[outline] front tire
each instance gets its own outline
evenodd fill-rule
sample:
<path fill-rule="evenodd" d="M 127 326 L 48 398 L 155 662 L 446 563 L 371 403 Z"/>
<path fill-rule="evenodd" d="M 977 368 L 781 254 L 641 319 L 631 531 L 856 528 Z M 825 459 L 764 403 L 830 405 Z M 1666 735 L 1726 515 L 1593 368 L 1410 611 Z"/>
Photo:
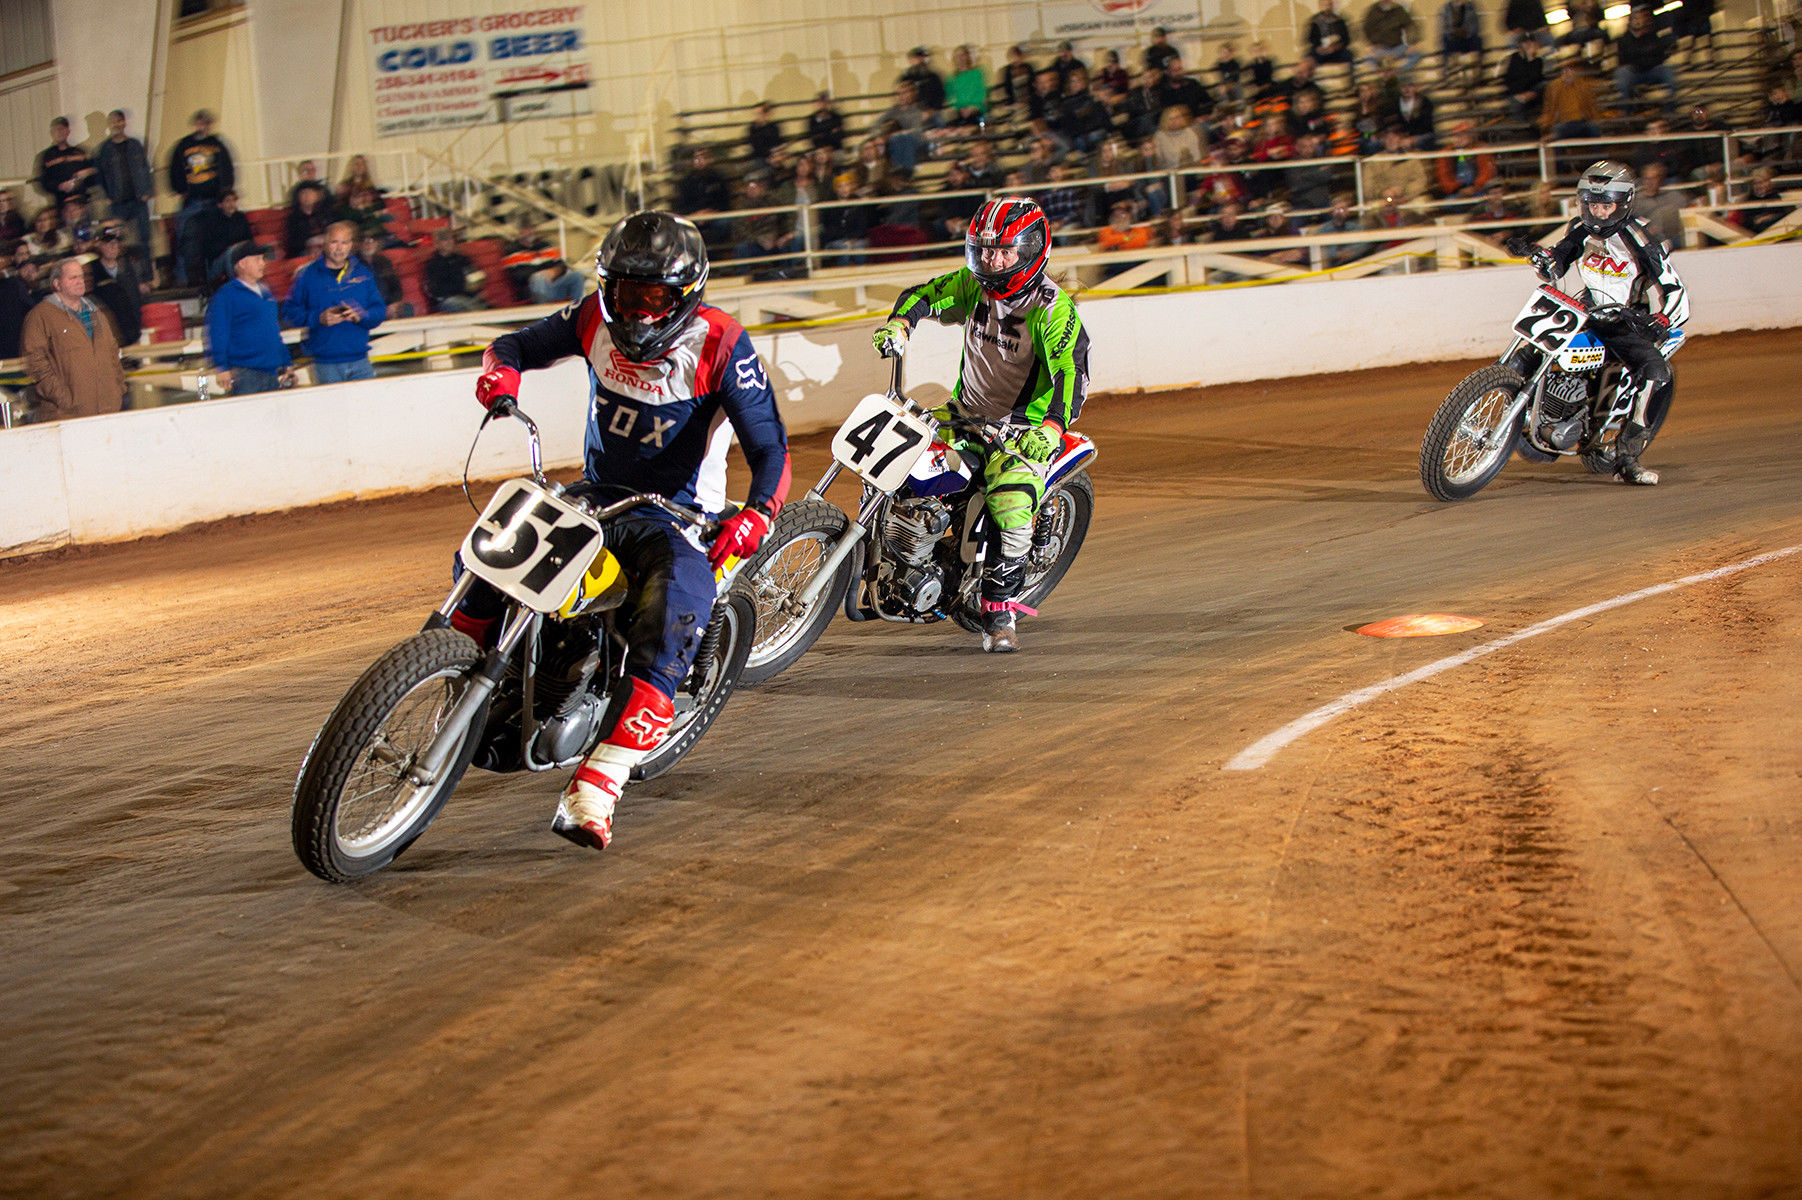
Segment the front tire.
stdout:
<path fill-rule="evenodd" d="M 711 619 L 722 622 L 718 646 L 703 678 L 687 680 L 675 699 L 678 710 L 665 739 L 631 770 L 632 780 L 650 780 L 670 770 L 696 745 L 718 717 L 741 678 L 754 639 L 755 607 L 751 598 L 735 589 Z"/>
<path fill-rule="evenodd" d="M 783 507 L 769 536 L 740 572 L 737 584 L 755 603 L 755 633 L 739 685 L 753 687 L 783 672 L 806 653 L 831 621 L 849 588 L 855 554 L 847 557 L 832 580 L 806 609 L 795 613 L 786 607 L 797 592 L 818 573 L 826 558 L 849 527 L 849 519 L 836 505 L 811 496 Z"/>
<path fill-rule="evenodd" d="M 1516 448 L 1520 433 L 1515 401 L 1523 379 L 1506 365 L 1492 364 L 1472 373 L 1452 390 L 1437 410 L 1422 441 L 1419 463 L 1420 478 L 1427 492 L 1441 501 L 1461 500 L 1477 494 L 1499 474 Z"/>
<path fill-rule="evenodd" d="M 433 786 L 412 783 L 406 774 L 443 726 L 482 655 L 473 640 L 455 630 L 439 629 L 423 632 L 394 647 L 371 665 L 347 692 L 317 735 L 296 781 L 290 830 L 295 853 L 310 872 L 329 882 L 347 883 L 385 868 L 423 833 L 457 786 L 476 750 L 485 709 L 465 732 L 442 777 Z"/>

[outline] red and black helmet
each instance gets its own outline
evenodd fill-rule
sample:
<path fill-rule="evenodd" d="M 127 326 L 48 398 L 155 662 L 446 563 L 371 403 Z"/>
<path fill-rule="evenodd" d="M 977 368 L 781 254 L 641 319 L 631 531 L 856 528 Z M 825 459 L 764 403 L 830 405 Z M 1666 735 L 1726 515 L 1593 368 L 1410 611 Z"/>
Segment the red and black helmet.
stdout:
<path fill-rule="evenodd" d="M 615 346 L 632 362 L 647 362 L 664 354 L 681 334 L 701 304 L 708 275 L 708 261 L 703 238 L 692 222 L 668 212 L 648 211 L 631 214 L 612 226 L 597 254 L 600 312 Z"/>
<path fill-rule="evenodd" d="M 1041 208 L 1032 200 L 1017 196 L 1003 196 L 987 201 L 969 223 L 966 241 L 966 263 L 986 294 L 997 300 L 1014 299 L 1033 289 L 1045 274 L 1050 236 L 1049 222 Z M 1011 262 L 998 263 L 996 251 L 1014 251 Z"/>

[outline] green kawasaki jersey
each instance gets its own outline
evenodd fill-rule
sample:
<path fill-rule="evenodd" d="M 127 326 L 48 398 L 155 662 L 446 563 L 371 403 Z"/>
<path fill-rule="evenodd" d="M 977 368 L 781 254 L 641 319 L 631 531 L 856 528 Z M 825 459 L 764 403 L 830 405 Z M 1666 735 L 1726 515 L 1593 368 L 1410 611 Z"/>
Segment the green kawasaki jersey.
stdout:
<path fill-rule="evenodd" d="M 964 350 L 953 406 L 970 417 L 996 423 L 1010 421 L 1038 424 L 1050 419 L 1067 428 L 1080 413 L 1088 382 L 1088 339 L 1073 302 L 1053 283 L 1044 279 L 1016 304 L 988 299 L 970 270 L 962 268 L 902 292 L 891 315 L 906 320 L 910 328 L 927 316 L 941 323 L 964 325 Z"/>

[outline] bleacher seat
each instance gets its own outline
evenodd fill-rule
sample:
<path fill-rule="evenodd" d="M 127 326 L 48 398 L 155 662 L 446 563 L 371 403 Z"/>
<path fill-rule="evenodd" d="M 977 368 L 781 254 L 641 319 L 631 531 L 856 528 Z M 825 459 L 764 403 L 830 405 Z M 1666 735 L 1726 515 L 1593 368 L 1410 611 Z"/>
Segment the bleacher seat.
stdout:
<path fill-rule="evenodd" d="M 141 314 L 143 329 L 149 331 L 151 341 L 155 343 L 184 341 L 186 337 L 185 325 L 180 306 L 175 302 L 155 301 L 144 304 Z"/>

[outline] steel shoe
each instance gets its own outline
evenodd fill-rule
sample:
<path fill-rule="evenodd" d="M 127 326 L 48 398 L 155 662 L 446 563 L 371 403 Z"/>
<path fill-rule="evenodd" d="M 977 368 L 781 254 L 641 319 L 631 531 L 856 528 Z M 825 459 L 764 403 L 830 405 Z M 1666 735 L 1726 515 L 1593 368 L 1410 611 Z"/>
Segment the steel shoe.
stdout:
<path fill-rule="evenodd" d="M 620 792 L 631 768 L 620 764 L 584 762 L 577 770 L 563 794 L 551 824 L 552 831 L 572 842 L 598 850 L 604 849 L 611 843 L 611 821 Z"/>
<path fill-rule="evenodd" d="M 1617 461 L 1615 474 L 1618 479 L 1625 483 L 1642 486 L 1656 486 L 1659 481 L 1659 474 L 1640 465 L 1636 457 L 1624 456 Z"/>

